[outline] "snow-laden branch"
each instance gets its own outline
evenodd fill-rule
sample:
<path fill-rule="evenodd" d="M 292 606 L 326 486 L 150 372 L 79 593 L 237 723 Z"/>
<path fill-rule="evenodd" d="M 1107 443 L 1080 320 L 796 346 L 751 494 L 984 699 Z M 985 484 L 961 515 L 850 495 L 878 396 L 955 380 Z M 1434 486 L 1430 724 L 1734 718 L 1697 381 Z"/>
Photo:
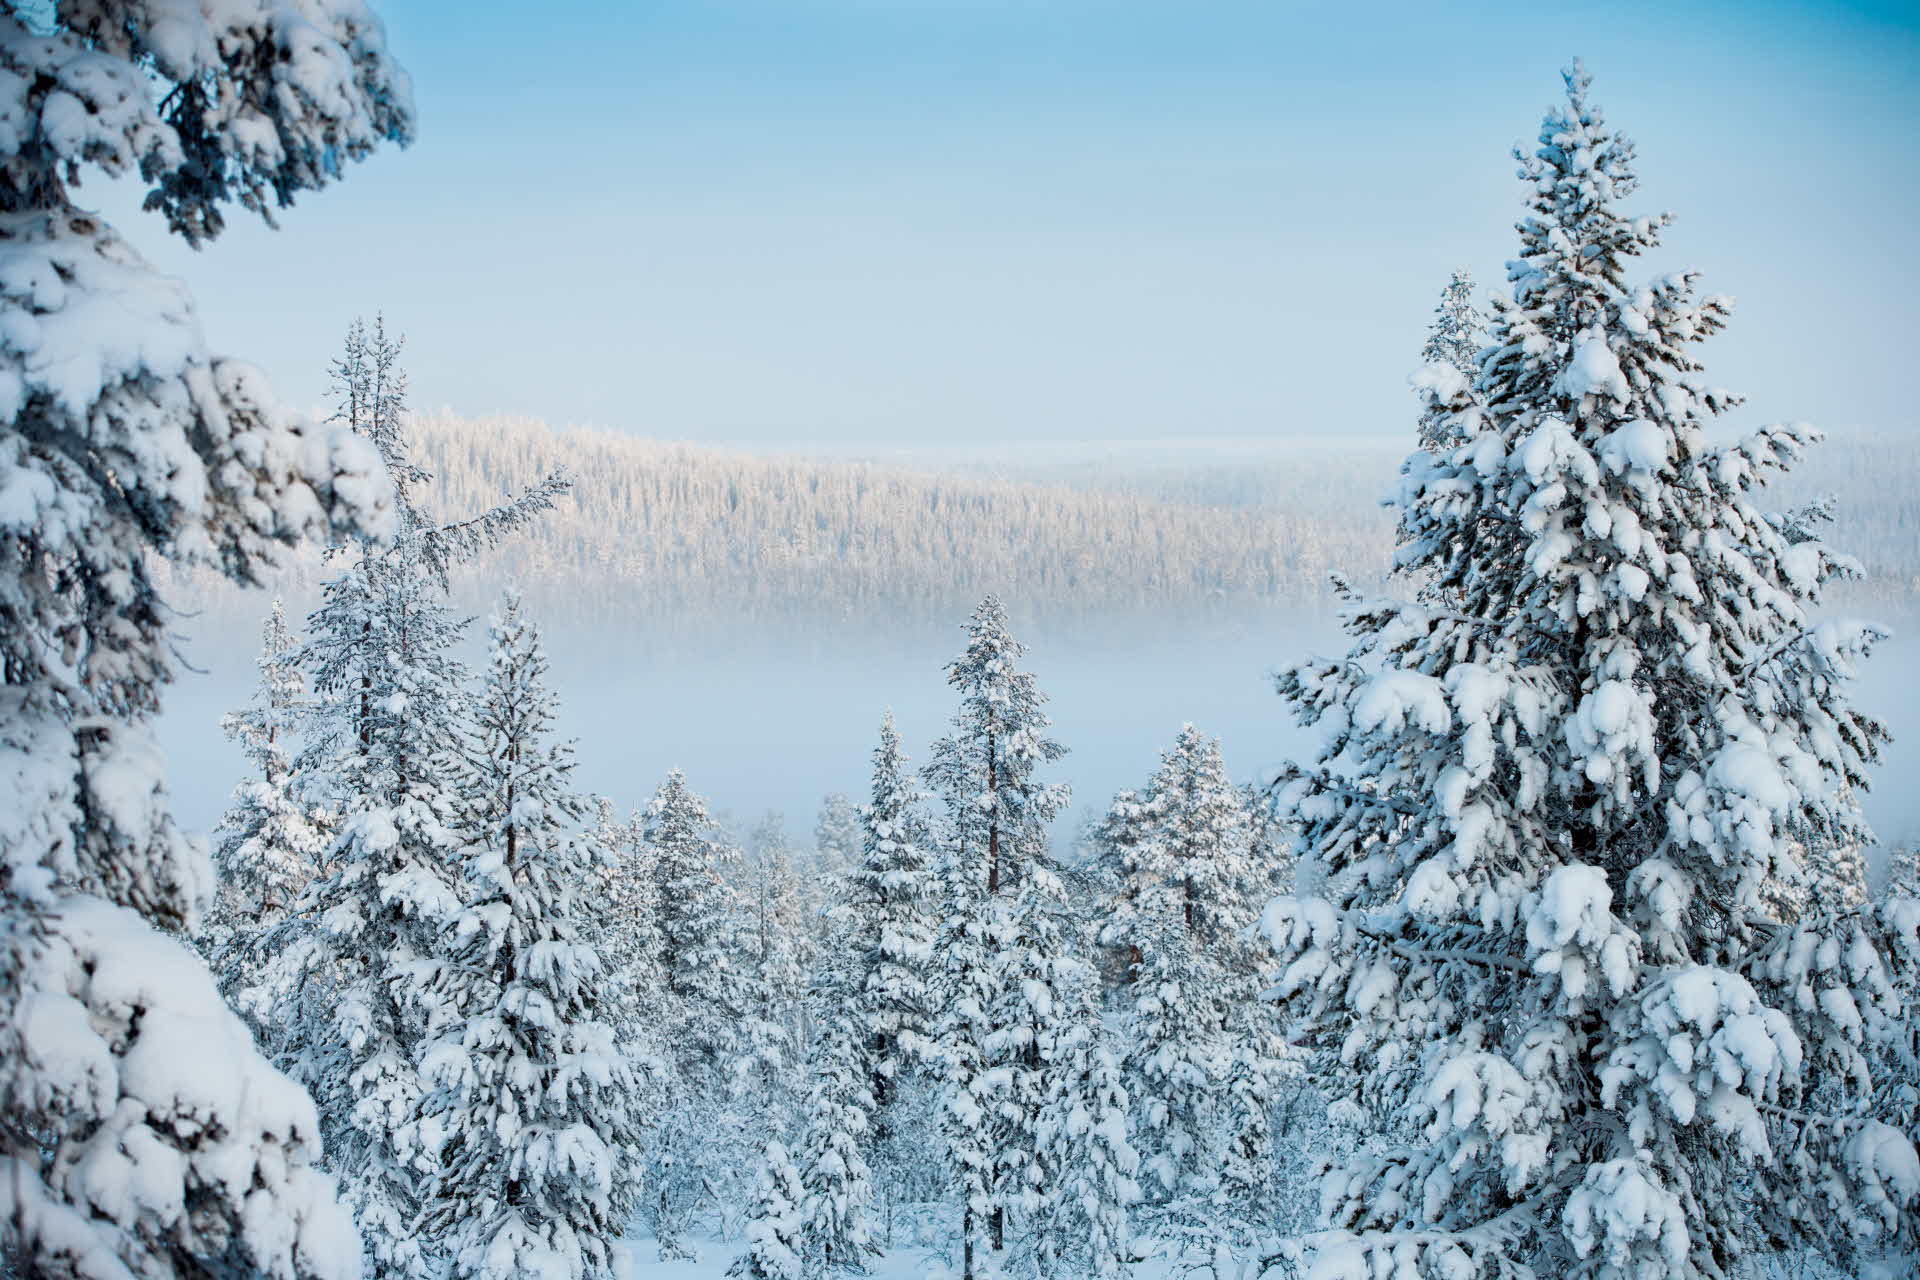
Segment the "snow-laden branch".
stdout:
<path fill-rule="evenodd" d="M 1534 971 L 1527 963 L 1517 958 L 1469 948 L 1426 948 L 1407 943 L 1382 930 L 1356 924 L 1356 931 L 1363 936 L 1384 944 L 1397 955 L 1417 961 L 1450 962 L 1461 962 L 1496 968 L 1501 968 L 1530 976 Z"/>
<path fill-rule="evenodd" d="M 1485 1249 L 1505 1250 L 1520 1236 L 1543 1229 L 1541 1213 L 1551 1197 L 1565 1189 L 1557 1183 L 1493 1217 L 1462 1230 L 1437 1229 L 1367 1232 L 1362 1236 L 1346 1230 L 1328 1230 L 1304 1234 L 1275 1242 L 1260 1258 L 1252 1280 L 1260 1280 L 1278 1268 L 1297 1268 L 1308 1251 L 1348 1245 L 1374 1252 L 1388 1252 L 1397 1257 L 1402 1250 L 1424 1250 L 1435 1245 L 1451 1246 L 1476 1254 Z"/>
<path fill-rule="evenodd" d="M 1376 804 L 1402 814 L 1413 817 L 1424 816 L 1428 811 L 1428 807 L 1411 798 L 1384 792 L 1371 791 L 1340 780 L 1327 771 L 1310 772 L 1302 769 L 1294 769 L 1277 776 L 1272 784 L 1274 788 L 1295 781 L 1304 781 L 1319 789 L 1362 803 Z"/>

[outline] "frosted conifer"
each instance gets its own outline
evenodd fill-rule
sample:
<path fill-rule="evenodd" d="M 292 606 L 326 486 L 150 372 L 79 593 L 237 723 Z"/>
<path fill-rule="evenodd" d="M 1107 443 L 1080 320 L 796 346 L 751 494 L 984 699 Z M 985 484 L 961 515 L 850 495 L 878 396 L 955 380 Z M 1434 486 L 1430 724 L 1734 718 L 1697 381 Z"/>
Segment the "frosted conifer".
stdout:
<path fill-rule="evenodd" d="M 228 998 L 249 1021 L 259 1042 L 270 1045 L 279 1039 L 279 1028 L 268 1012 L 291 993 L 268 989 L 269 935 L 282 924 L 308 884 L 322 872 L 325 853 L 331 842 L 326 816 L 299 798 L 293 771 L 294 736 L 306 707 L 306 686 L 297 664 L 298 647 L 287 627 L 281 603 L 276 599 L 263 627 L 259 683 L 249 705 L 222 718 L 226 736 L 240 743 L 255 773 L 237 786 L 218 828 L 213 860 L 220 880 L 204 933 L 206 950 Z"/>
<path fill-rule="evenodd" d="M 846 935 L 853 921 L 845 913 L 837 914 L 824 965 L 808 995 L 819 1034 L 811 1056 L 813 1067 L 800 1124 L 796 1165 L 804 1195 L 800 1207 L 799 1247 L 808 1276 L 863 1270 L 875 1248 L 869 1223 L 874 1190 L 865 1151 L 870 1141 L 870 1120 L 874 1110 L 860 1022 L 851 1016 L 861 969 L 845 960 L 855 952 L 854 940 Z"/>
<path fill-rule="evenodd" d="M 615 1025 L 618 1042 L 631 1048 L 635 1055 L 658 1059 L 662 1051 L 657 1015 L 665 996 L 658 925 L 659 909 L 651 846 L 645 842 L 641 818 L 619 819 L 610 799 L 596 797 L 593 842 L 610 854 L 596 878 L 604 887 L 605 910 L 597 914 L 597 934 L 607 955 L 607 1018 Z M 665 1075 L 664 1063 L 655 1063 L 657 1075 Z"/>
<path fill-rule="evenodd" d="M 675 1032 L 669 1039 L 680 1062 L 680 1075 L 691 1078 L 730 1069 L 737 1046 L 735 1030 L 744 1012 L 736 946 L 739 914 L 736 893 L 721 873 L 729 860 L 738 858 L 723 839 L 702 798 L 688 787 L 684 773 L 676 769 L 662 782 L 646 809 L 644 833 L 654 871 L 662 972 L 671 1006 L 666 1015 Z"/>
<path fill-rule="evenodd" d="M 1902 844 L 1894 848 L 1888 856 L 1887 873 L 1889 894 L 1911 898 L 1920 897 L 1920 845 Z"/>
<path fill-rule="evenodd" d="M 1871 1115 L 1872 1054 L 1899 1033 L 1920 952 L 1912 903 L 1778 921 L 1761 900 L 1768 878 L 1792 871 L 1792 841 L 1856 843 L 1866 835 L 1854 802 L 1884 732 L 1847 701 L 1852 666 L 1879 633 L 1868 626 L 1811 622 L 1806 612 L 1846 562 L 1816 540 L 1791 542 L 1754 507 L 1753 487 L 1799 458 L 1814 432 L 1780 426 L 1716 449 L 1703 427 L 1735 399 L 1705 382 L 1690 347 L 1724 325 L 1728 301 L 1696 298 L 1690 272 L 1629 285 L 1626 260 L 1655 246 L 1667 219 L 1623 215 L 1615 201 L 1633 192 L 1632 145 L 1605 125 L 1577 63 L 1522 167 L 1530 206 L 1477 386 L 1485 426 L 1449 455 L 1413 454 L 1402 477 L 1398 567 L 1429 582 L 1449 607 L 1363 602 L 1351 610 L 1352 654 L 1292 669 L 1279 684 L 1300 718 L 1329 732 L 1317 764 L 1289 774 L 1282 797 L 1324 890 L 1271 905 L 1264 924 L 1286 968 L 1279 984 L 1333 1079 L 1353 1080 L 1377 1113 L 1420 1125 L 1419 1139 L 1357 1154 L 1328 1179 L 1317 1276 L 1553 1274 L 1571 1279 L 1727 1276 L 1761 1242 L 1810 1242 L 1843 1261 L 1906 1230 L 1920 1192 L 1920 1162 L 1906 1136 Z"/>
<path fill-rule="evenodd" d="M 582 897 L 610 856 L 580 830 L 587 802 L 569 787 L 574 764 L 570 745 L 550 741 L 556 709 L 539 634 L 510 593 L 489 626 L 490 653 L 461 762 L 461 823 L 470 899 L 447 934 L 438 991 L 457 1012 L 424 1055 L 423 1068 L 433 1087 L 424 1107 L 438 1171 L 421 1224 L 452 1260 L 455 1276 L 491 1280 L 530 1275 L 594 1278 L 612 1275 L 614 1242 L 636 1197 L 619 1189 L 638 1165 L 639 1083 L 636 1068 L 600 1012 L 608 970 L 590 924 L 591 900 Z"/>
<path fill-rule="evenodd" d="M 870 801 L 859 813 L 862 836 L 860 857 L 848 880 L 848 900 L 841 911 L 848 923 L 840 936 L 856 968 L 848 993 L 853 1018 L 863 1032 L 862 1057 L 880 1123 L 901 1079 L 911 1070 L 932 1061 L 932 994 L 929 988 L 932 954 L 933 902 L 932 837 L 921 807 L 924 798 L 913 779 L 890 711 L 886 714 L 874 753 Z"/>
<path fill-rule="evenodd" d="M 743 1112 L 759 1127 L 791 1115 L 804 1093 L 802 1062 L 806 974 L 812 960 L 808 920 L 780 814 L 768 812 L 749 834 L 740 900 L 742 916 L 738 929 L 747 984 L 746 1016 L 740 1028 L 740 1046 L 733 1070 Z"/>
<path fill-rule="evenodd" d="M 814 831 L 816 857 L 821 870 L 831 877 L 846 874 L 855 866 L 861 855 L 863 835 L 858 807 L 844 794 L 835 791 L 824 796 Z"/>
<path fill-rule="evenodd" d="M 703 799 L 689 788 L 684 774 L 676 768 L 661 784 L 645 810 L 643 837 L 654 872 L 663 999 L 656 1014 L 670 1059 L 670 1090 L 653 1133 L 649 1169 L 653 1225 L 663 1256 L 684 1255 L 686 1222 L 696 1200 L 706 1194 L 709 1175 L 729 1179 L 744 1163 L 736 1144 L 749 1136 L 742 1116 L 731 1108 L 748 1004 L 740 934 L 742 916 L 737 894 L 729 882 L 739 853 L 725 842 Z"/>
<path fill-rule="evenodd" d="M 750 1248 L 731 1265 L 727 1274 L 737 1280 L 812 1280 L 804 1260 L 804 1209 L 806 1194 L 798 1172 L 784 1144 L 772 1140 L 764 1146 L 747 1233 Z"/>
<path fill-rule="evenodd" d="M 336 364 L 336 418 L 378 448 L 397 486 L 400 525 L 391 545 L 341 549 L 353 558 L 323 586 L 323 603 L 311 617 L 302 662 L 318 699 L 297 764 L 304 799 L 339 815 L 326 875 L 309 885 L 299 914 L 319 923 L 313 960 L 306 948 L 289 946 L 285 955 L 324 967 L 334 987 L 330 1004 L 313 1017 L 307 1005 L 275 1013 L 287 1031 L 289 1065 L 314 1093 L 346 1193 L 366 1234 L 378 1275 L 416 1275 L 433 1265 L 411 1227 L 422 1212 L 434 1146 L 418 1132 L 419 1109 L 426 1090 L 418 1066 L 421 1049 L 460 1013 L 440 993 L 443 937 L 463 905 L 458 860 L 463 803 L 452 747 L 460 740 L 466 673 L 453 654 L 467 624 L 444 604 L 445 566 L 475 553 L 550 507 L 567 482 L 557 476 L 474 518 L 453 524 L 425 524 L 416 490 L 431 478 L 411 463 L 398 417 L 404 410 L 404 378 L 391 361 L 399 346 L 382 331 L 377 356 L 355 356 L 351 330 L 348 358 Z"/>
<path fill-rule="evenodd" d="M 1272 880 L 1257 863 L 1245 792 L 1228 777 L 1218 744 L 1187 724 L 1167 751 L 1142 800 L 1123 792 L 1101 827 L 1114 901 L 1103 938 L 1127 950 L 1121 990 L 1124 1084 L 1133 1105 L 1133 1141 L 1146 1176 L 1146 1219 L 1158 1233 L 1180 1239 L 1215 1231 L 1223 1204 L 1250 1201 L 1243 1189 L 1224 1197 L 1219 1179 L 1231 1153 L 1237 1171 L 1255 1167 L 1261 1146 L 1271 1155 L 1268 1088 L 1277 1069 L 1278 1036 L 1259 998 L 1270 976 L 1247 934 Z"/>
<path fill-rule="evenodd" d="M 0 32 L 0 495 L 0 824 L 0 1254 L 15 1273 L 51 1276 L 247 1274 L 280 1278 L 358 1275 L 358 1244 L 326 1178 L 314 1170 L 319 1130 L 310 1100 L 263 1062 L 196 955 L 162 933 L 189 930 L 211 883 L 205 854 L 177 831 L 151 723 L 173 671 L 168 613 L 153 581 L 154 560 L 207 567 L 240 584 L 260 584 L 286 545 L 309 538 L 392 532 L 392 494 L 373 451 L 343 432 L 316 427 L 279 408 L 257 370 L 210 354 L 186 287 L 152 269 L 112 227 L 74 205 L 69 189 L 94 172 L 149 183 L 147 206 L 196 246 L 218 235 L 228 201 L 264 215 L 329 182 L 384 141 L 405 142 L 413 126 L 408 78 L 389 56 L 381 23 L 359 0 L 320 0 L 278 7 L 96 0 L 5 8 Z"/>
<path fill-rule="evenodd" d="M 1049 1172 L 1046 1209 L 1036 1227 L 1038 1268 L 1042 1276 L 1071 1276 L 1099 1280 L 1124 1275 L 1132 1254 L 1129 1210 L 1142 1194 L 1138 1181 L 1139 1158 L 1128 1139 L 1130 1104 L 1117 1058 L 1105 1040 L 1087 981 L 1072 996 L 1077 1005 L 1054 1049 L 1056 1060 L 1049 1075 L 1048 1095 L 1036 1128 L 1044 1166 Z"/>
<path fill-rule="evenodd" d="M 1487 321 L 1473 302 L 1471 272 L 1457 268 L 1445 288 L 1421 354 L 1422 365 L 1411 381 L 1423 404 L 1418 436 L 1420 448 L 1436 455 L 1463 442 L 1477 430 L 1479 406 L 1473 390 L 1478 373 L 1478 358 L 1486 339 Z"/>
<path fill-rule="evenodd" d="M 1046 733 L 1045 699 L 1032 675 L 1018 668 L 1025 649 L 1011 636 L 1003 606 L 991 596 L 971 616 L 966 651 L 948 667 L 948 682 L 962 695 L 951 733 L 936 743 L 924 775 L 945 809 L 936 951 L 941 960 L 940 995 L 946 1011 L 936 1032 L 949 1087 L 948 1146 L 963 1203 L 963 1267 L 971 1280 L 976 1229 L 987 1226 L 995 1251 L 1005 1248 L 1008 1210 L 1035 1206 L 1041 1180 L 1033 1138 L 1046 1084 L 1040 1067 L 1063 1013 L 1055 988 L 1063 953 L 1057 916 L 1062 912 L 1061 886 L 1049 863 L 1047 827 L 1068 798 L 1064 785 L 1039 782 L 1036 769 L 1066 754 Z"/>

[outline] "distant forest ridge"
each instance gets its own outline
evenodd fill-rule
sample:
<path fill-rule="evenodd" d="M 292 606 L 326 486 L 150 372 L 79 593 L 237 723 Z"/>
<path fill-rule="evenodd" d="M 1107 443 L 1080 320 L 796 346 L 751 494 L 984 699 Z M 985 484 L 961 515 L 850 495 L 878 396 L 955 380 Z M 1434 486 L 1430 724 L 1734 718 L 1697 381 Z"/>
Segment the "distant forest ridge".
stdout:
<path fill-rule="evenodd" d="M 1339 570 L 1361 586 L 1379 585 L 1392 548 L 1392 517 L 1379 500 L 1391 488 L 1400 453 L 1376 439 L 1349 447 L 1276 439 L 1270 448 L 1190 458 L 1122 452 L 1082 460 L 997 458 L 989 462 L 837 459 L 756 454 L 505 417 L 470 419 L 435 413 L 414 420 L 415 456 L 435 477 L 432 506 L 450 517 L 475 511 L 559 468 L 573 479 L 573 492 L 535 526 L 454 578 L 455 597 L 479 609 L 504 580 L 518 580 L 539 615 L 553 622 L 697 637 L 734 624 L 859 622 L 863 628 L 952 626 L 987 592 L 1001 592 L 1024 618 L 1054 626 L 1126 614 L 1191 619 L 1330 607 L 1327 575 Z M 1846 494 L 1828 540 L 1864 563 L 1868 579 L 1835 595 L 1834 604 L 1905 611 L 1920 597 L 1920 465 L 1912 442 L 1896 436 L 1847 436 L 1822 445 L 1777 495 L 1782 507 L 1828 492 Z M 281 589 L 291 602 L 307 601 L 328 570 L 316 552 L 291 565 Z M 260 611 L 225 589 L 200 580 L 190 594 L 201 608 Z"/>

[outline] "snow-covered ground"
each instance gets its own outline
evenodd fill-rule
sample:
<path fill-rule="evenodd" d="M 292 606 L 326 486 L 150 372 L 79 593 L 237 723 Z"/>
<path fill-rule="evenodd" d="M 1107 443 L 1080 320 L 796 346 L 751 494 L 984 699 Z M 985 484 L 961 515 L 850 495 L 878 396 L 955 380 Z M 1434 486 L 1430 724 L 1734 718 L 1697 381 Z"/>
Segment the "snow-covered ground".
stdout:
<path fill-rule="evenodd" d="M 630 1280 L 722 1280 L 735 1260 L 746 1250 L 746 1242 L 700 1241 L 698 1260 L 658 1261 L 655 1241 L 648 1236 L 629 1237 Z M 936 1248 L 918 1245 L 903 1245 L 872 1259 L 867 1272 L 868 1280 L 954 1280 L 959 1273 Z M 1855 1280 L 1909 1280 L 1918 1273 L 1914 1259 L 1894 1259 L 1863 1264 Z M 1842 1280 L 1840 1273 L 1814 1265 L 1803 1271 L 1777 1265 L 1768 1272 L 1768 1280 Z M 1177 1273 L 1165 1260 L 1157 1259 L 1132 1267 L 1127 1273 L 1131 1280 L 1172 1280 Z M 991 1269 L 981 1268 L 981 1276 L 992 1276 Z M 1190 1271 L 1181 1270 L 1178 1275 L 1192 1275 Z"/>
<path fill-rule="evenodd" d="M 721 1280 L 738 1257 L 748 1249 L 745 1241 L 729 1242 L 702 1240 L 697 1247 L 701 1256 L 696 1260 L 659 1261 L 654 1240 L 649 1237 L 628 1238 L 631 1263 L 630 1280 Z M 872 1259 L 866 1273 L 868 1280 L 948 1280 L 959 1275 L 957 1259 L 950 1263 L 938 1248 L 916 1245 L 903 1245 Z M 1174 1273 L 1164 1260 L 1155 1260 L 1137 1265 L 1128 1272 L 1130 1280 L 1170 1280 Z M 992 1276 L 990 1268 L 976 1264 L 980 1276 Z"/>

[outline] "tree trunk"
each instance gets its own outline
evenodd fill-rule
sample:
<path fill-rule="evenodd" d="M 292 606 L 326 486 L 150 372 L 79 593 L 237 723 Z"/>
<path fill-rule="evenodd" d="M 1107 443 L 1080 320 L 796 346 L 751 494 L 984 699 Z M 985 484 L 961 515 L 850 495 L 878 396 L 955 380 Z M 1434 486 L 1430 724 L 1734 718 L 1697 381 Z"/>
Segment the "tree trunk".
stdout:
<path fill-rule="evenodd" d="M 962 1224 L 963 1246 L 963 1280 L 975 1280 L 974 1265 L 974 1214 L 970 1199 L 963 1207 Z"/>

